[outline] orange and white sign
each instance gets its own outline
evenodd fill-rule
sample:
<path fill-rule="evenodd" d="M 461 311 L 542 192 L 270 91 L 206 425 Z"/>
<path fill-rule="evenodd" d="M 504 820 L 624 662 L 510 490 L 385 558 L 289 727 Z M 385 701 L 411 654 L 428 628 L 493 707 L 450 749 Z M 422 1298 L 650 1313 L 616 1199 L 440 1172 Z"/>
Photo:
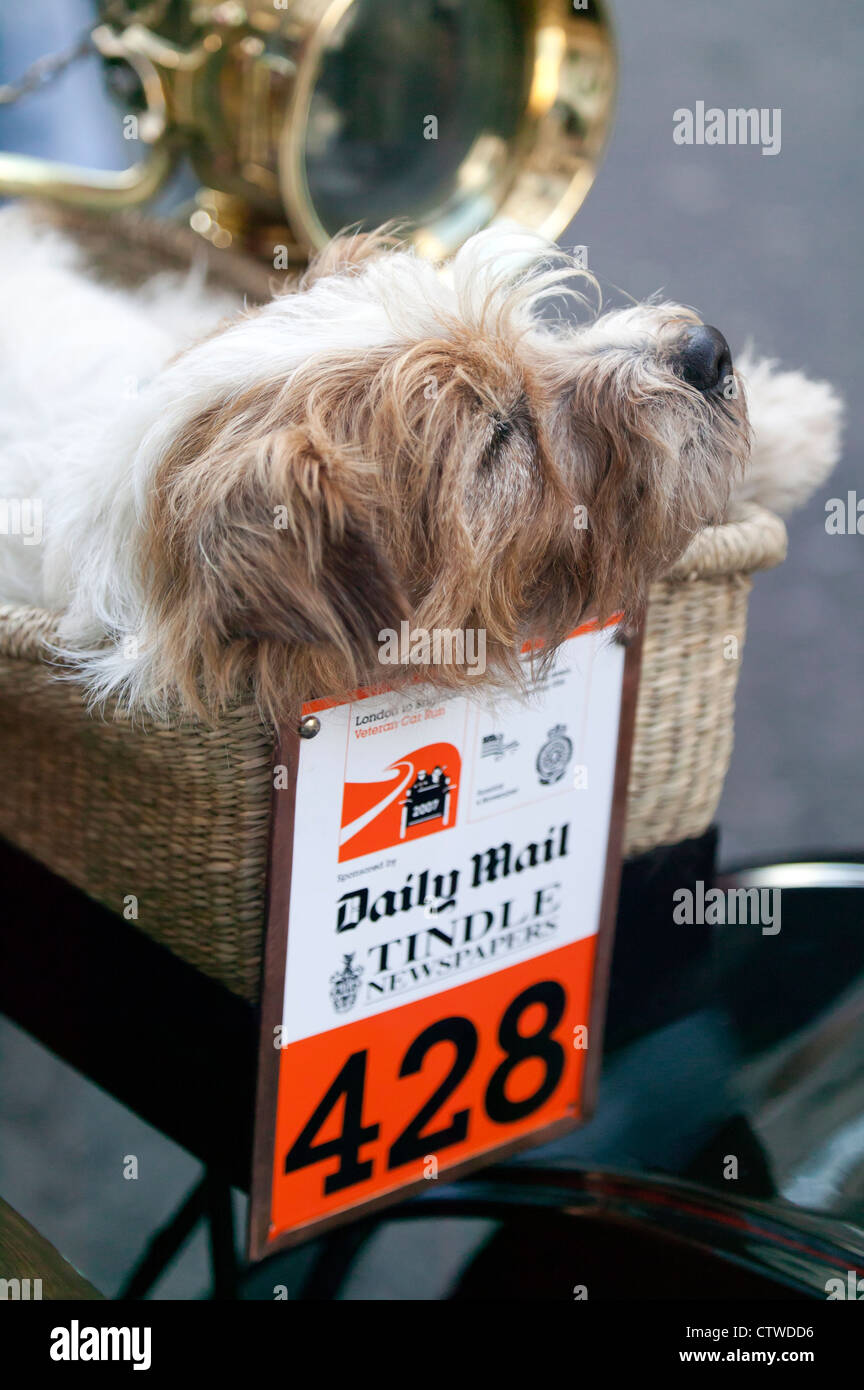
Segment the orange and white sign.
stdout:
<path fill-rule="evenodd" d="M 586 1058 L 592 1061 L 596 948 L 602 916 L 610 928 L 618 879 L 608 856 L 621 739 L 625 651 L 606 631 L 587 625 L 564 643 L 552 667 L 535 681 L 526 699 L 475 700 L 423 687 L 361 694 L 346 703 L 313 702 L 321 730 L 310 740 L 284 734 L 279 755 L 297 776 L 276 795 L 250 1248 L 255 1259 L 358 1211 L 564 1128 L 584 1115 Z"/>

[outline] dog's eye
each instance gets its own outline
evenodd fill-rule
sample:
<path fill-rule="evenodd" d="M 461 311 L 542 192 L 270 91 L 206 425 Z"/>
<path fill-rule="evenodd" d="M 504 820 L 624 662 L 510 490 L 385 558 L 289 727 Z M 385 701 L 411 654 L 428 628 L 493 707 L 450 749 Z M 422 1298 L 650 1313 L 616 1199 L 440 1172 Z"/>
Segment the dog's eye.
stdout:
<path fill-rule="evenodd" d="M 526 397 L 522 395 L 514 400 L 506 409 L 506 413 L 497 410 L 488 413 L 488 431 L 482 463 L 488 466 L 498 458 L 505 445 L 511 449 L 521 441 L 526 448 L 533 449 L 535 444 L 535 427 Z"/>
<path fill-rule="evenodd" d="M 514 431 L 513 422 L 496 412 L 489 416 L 490 431 L 486 442 L 481 460 L 481 467 L 488 468 L 493 464 L 501 448 L 511 437 Z"/>
<path fill-rule="evenodd" d="M 490 454 L 511 436 L 513 428 L 513 423 L 497 413 L 493 413 L 491 417 L 492 431 L 489 447 Z"/>

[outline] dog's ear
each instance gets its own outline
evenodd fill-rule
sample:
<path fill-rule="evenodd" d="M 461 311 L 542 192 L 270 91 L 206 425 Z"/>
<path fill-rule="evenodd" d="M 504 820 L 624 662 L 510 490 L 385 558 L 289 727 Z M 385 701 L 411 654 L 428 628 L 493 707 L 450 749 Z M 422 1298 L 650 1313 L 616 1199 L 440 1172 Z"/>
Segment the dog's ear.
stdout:
<path fill-rule="evenodd" d="M 150 566 L 160 625 L 175 627 L 188 652 L 198 637 L 202 647 L 247 642 L 312 646 L 330 654 L 348 677 L 376 670 L 380 630 L 395 627 L 409 614 L 408 603 L 376 537 L 376 517 L 366 468 L 343 450 L 302 425 L 259 430 L 235 429 L 228 420 L 216 428 L 201 421 L 198 447 L 188 435 L 181 448 L 163 463 L 153 496 L 150 523 Z"/>
<path fill-rule="evenodd" d="M 300 290 L 306 290 L 323 278 L 355 269 L 400 247 L 401 241 L 394 223 L 387 223 L 370 232 L 357 232 L 337 236 L 313 257 L 299 284 Z"/>
<path fill-rule="evenodd" d="M 229 542 L 228 565 L 237 569 L 233 585 L 236 619 L 244 634 L 280 641 L 325 642 L 367 656 L 377 652 L 378 632 L 408 616 L 408 604 L 375 536 L 375 523 L 370 501 L 365 492 L 362 467 L 328 442 L 313 439 L 303 426 L 277 430 L 259 444 L 258 485 L 270 495 L 262 521 L 272 534 L 266 536 L 242 511 Z"/>

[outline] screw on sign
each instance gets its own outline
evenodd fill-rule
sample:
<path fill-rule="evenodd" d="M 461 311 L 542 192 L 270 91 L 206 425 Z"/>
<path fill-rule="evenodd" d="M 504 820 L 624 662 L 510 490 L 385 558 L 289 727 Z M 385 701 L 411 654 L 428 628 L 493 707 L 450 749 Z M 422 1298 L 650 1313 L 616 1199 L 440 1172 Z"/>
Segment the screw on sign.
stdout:
<path fill-rule="evenodd" d="M 319 725 L 314 741 L 293 738 L 294 762 L 285 747 L 276 754 L 296 770 L 296 786 L 277 800 L 264 994 L 249 1254 L 257 1259 L 364 1209 L 426 1187 L 425 1160 L 434 1151 L 443 1178 L 564 1131 L 586 1115 L 594 1089 L 595 1049 L 574 1048 L 572 1040 L 589 1026 L 593 1044 L 600 1035 L 597 959 L 606 955 L 617 886 L 621 770 L 632 724 L 638 642 L 626 650 L 590 623 L 567 639 L 553 667 L 539 675 L 528 702 L 497 700 L 494 709 L 462 695 L 442 695 L 435 705 L 435 733 L 420 732 L 410 714 L 418 692 L 366 691 L 341 702 L 311 701 L 302 712 Z M 576 791 L 566 773 L 577 750 L 569 729 L 579 729 L 579 758 L 591 748 L 592 788 Z M 502 738 L 501 727 L 520 731 L 518 740 Z M 506 748 L 506 758 L 489 758 L 491 747 Z M 271 1046 L 276 1028 L 281 1028 L 282 1049 Z"/>

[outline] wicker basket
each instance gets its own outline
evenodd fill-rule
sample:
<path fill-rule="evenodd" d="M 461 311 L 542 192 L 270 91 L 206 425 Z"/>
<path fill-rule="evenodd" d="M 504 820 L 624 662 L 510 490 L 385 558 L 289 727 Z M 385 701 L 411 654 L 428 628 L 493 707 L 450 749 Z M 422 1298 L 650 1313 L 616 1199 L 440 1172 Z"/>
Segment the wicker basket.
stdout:
<path fill-rule="evenodd" d="M 786 529 L 780 517 L 752 505 L 738 522 L 704 530 L 694 541 L 666 578 L 652 587 L 646 619 L 643 660 L 629 781 L 625 849 L 627 857 L 704 832 L 711 822 L 718 805 L 732 749 L 735 694 L 746 633 L 747 608 L 753 571 L 775 567 L 786 557 Z"/>
<path fill-rule="evenodd" d="M 237 708 L 214 729 L 131 719 L 110 709 L 101 718 L 87 714 L 78 686 L 58 679 L 45 660 L 45 638 L 52 635 L 53 615 L 32 608 L 0 607 L 0 834 L 212 977 L 250 1000 L 257 996 L 264 922 L 270 811 L 272 738 L 251 708 Z M 703 832 L 716 810 L 732 746 L 734 696 L 745 631 L 751 572 L 781 563 L 787 542 L 782 521 L 754 507 L 743 520 L 701 533 L 669 576 L 651 590 L 629 791 L 625 852 L 630 855 Z M 135 249 L 137 274 L 187 260 L 191 244 L 179 228 L 164 228 L 127 213 L 110 236 L 96 223 L 115 263 L 120 246 Z M 246 262 L 227 257 L 225 280 L 243 284 Z M 249 295 L 261 293 L 262 271 L 248 267 Z"/>

